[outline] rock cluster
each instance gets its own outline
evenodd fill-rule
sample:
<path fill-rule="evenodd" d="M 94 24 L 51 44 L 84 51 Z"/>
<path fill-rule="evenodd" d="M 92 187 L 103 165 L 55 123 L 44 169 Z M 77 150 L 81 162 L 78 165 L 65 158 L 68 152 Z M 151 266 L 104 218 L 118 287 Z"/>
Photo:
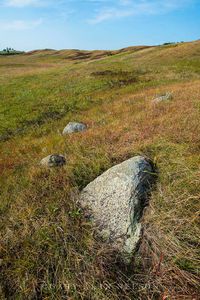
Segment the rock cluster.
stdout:
<path fill-rule="evenodd" d="M 42 159 L 40 163 L 43 166 L 51 168 L 54 167 L 61 167 L 66 164 L 66 160 L 64 156 L 59 154 L 52 154 Z M 70 134 L 70 133 L 79 132 L 83 131 L 87 129 L 87 127 L 85 124 L 81 123 L 73 122 L 69 122 L 67 126 L 65 127 L 63 131 L 63 135 Z"/>
<path fill-rule="evenodd" d="M 140 241 L 142 233 L 142 226 L 141 219 L 143 215 L 144 209 L 148 202 L 150 191 L 155 178 L 155 171 L 152 163 L 142 156 L 137 156 L 111 168 L 85 187 L 80 195 L 79 203 L 85 214 L 93 223 L 95 229 L 98 236 L 121 254 L 124 261 L 129 263 Z M 60 167 L 66 164 L 66 160 L 64 156 L 59 154 L 54 154 L 48 156 L 41 160 L 41 165 L 49 168 L 56 167 Z M 62 134 L 66 134 L 85 130 L 87 128 L 85 124 L 69 122 Z"/>

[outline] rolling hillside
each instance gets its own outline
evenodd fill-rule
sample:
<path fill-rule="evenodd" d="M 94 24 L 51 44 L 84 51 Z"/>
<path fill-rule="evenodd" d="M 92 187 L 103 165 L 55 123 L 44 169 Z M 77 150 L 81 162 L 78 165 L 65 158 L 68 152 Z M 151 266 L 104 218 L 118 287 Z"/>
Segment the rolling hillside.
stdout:
<path fill-rule="evenodd" d="M 1 282 L 0 295 L 1 299 L 67 299 L 71 300 L 144 299 L 197 299 L 200 291 L 199 230 L 200 188 L 200 41 L 153 47 L 132 47 L 116 51 L 40 50 L 14 56 L 0 56 L 0 209 L 1 219 L 0 278 Z M 78 192 L 91 181 L 110 167 L 137 154 L 151 158 L 158 168 L 158 181 L 143 219 L 145 229 L 142 243 L 133 264 L 129 267 L 121 265 L 111 249 L 94 238 L 91 224 L 85 220 L 77 204 Z M 60 153 L 66 156 L 68 162 L 64 168 L 48 170 L 40 167 L 39 163 L 42 158 L 53 153 Z M 88 131 L 67 136 L 62 136 L 62 130 L 70 120 L 88 124 Z M 153 99 L 168 92 L 173 94 L 170 101 L 155 103 Z"/>

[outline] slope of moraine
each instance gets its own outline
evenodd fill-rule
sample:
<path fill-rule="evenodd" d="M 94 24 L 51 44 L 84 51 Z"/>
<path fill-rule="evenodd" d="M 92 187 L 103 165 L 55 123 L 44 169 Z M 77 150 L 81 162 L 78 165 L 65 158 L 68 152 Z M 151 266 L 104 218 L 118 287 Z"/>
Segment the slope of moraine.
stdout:
<path fill-rule="evenodd" d="M 47 50 L 0 58 L 0 184 L 1 244 L 0 255 L 1 281 L 0 296 L 4 299 L 138 299 L 198 299 L 199 285 L 199 214 L 200 182 L 199 178 L 200 154 L 199 124 L 200 116 L 200 41 L 195 42 L 153 47 L 130 48 L 117 51 L 89 51 L 65 50 L 59 51 Z M 77 204 L 77 196 L 80 190 L 110 167 L 136 155 L 147 156 L 153 160 L 159 171 L 159 178 L 144 217 L 144 237 L 135 261 L 129 268 L 120 265 L 111 249 L 95 240 L 91 224 L 85 220 Z M 44 157 L 53 153 L 63 153 L 68 161 L 64 168 L 50 170 L 41 168 L 37 163 Z M 86 123 L 89 130 L 73 135 L 63 136 L 62 131 L 69 121 L 76 121 Z M 169 101 L 156 103 L 152 99 L 169 92 L 173 96 Z"/>

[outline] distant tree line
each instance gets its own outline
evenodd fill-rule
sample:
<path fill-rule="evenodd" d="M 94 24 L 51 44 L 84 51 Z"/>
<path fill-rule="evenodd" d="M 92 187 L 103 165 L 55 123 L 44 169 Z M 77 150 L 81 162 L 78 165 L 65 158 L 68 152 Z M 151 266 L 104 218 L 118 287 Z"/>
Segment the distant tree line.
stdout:
<path fill-rule="evenodd" d="M 173 45 L 181 43 L 184 43 L 184 41 L 180 41 L 182 42 L 166 42 L 162 44 L 164 45 Z"/>
<path fill-rule="evenodd" d="M 10 52 L 17 51 L 12 48 L 8 48 L 8 47 L 4 49 L 3 48 L 3 52 L 7 52 L 8 53 Z"/>
<path fill-rule="evenodd" d="M 19 51 L 14 49 L 15 48 L 8 47 L 4 48 L 1 52 L 0 50 L 0 55 L 14 55 L 24 53 L 23 51 Z"/>

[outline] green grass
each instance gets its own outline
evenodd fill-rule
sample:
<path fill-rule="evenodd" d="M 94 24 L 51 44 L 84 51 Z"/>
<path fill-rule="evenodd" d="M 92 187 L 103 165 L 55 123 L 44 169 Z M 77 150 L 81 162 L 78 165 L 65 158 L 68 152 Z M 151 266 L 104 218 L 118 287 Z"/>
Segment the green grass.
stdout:
<path fill-rule="evenodd" d="M 2 72 L 0 76 L 0 184 L 1 244 L 0 255 L 1 281 L 0 296 L 4 299 L 69 299 L 77 300 L 142 299 L 197 299 L 199 288 L 199 200 L 200 196 L 199 173 L 199 94 L 200 72 L 199 66 L 200 42 L 178 44 L 177 46 L 161 46 L 137 50 L 128 48 L 125 52 L 101 53 L 99 58 L 93 53 L 79 53 L 71 51 L 57 52 L 47 50 L 16 56 L 0 57 L 0 68 Z M 96 240 L 90 223 L 84 219 L 77 204 L 77 198 L 80 190 L 87 184 L 110 167 L 128 158 L 139 154 L 147 156 L 155 162 L 159 171 L 157 186 L 151 197 L 150 205 L 144 217 L 144 239 L 134 262 L 130 267 L 123 266 L 113 250 Z M 42 169 L 38 163 L 44 157 L 53 153 L 65 154 L 68 164 L 62 169 L 50 170 Z M 63 137 L 61 132 L 69 121 L 80 121 L 88 124 L 89 129 L 83 133 Z M 153 104 L 151 99 L 166 92 L 173 92 L 173 99 L 166 103 Z"/>

